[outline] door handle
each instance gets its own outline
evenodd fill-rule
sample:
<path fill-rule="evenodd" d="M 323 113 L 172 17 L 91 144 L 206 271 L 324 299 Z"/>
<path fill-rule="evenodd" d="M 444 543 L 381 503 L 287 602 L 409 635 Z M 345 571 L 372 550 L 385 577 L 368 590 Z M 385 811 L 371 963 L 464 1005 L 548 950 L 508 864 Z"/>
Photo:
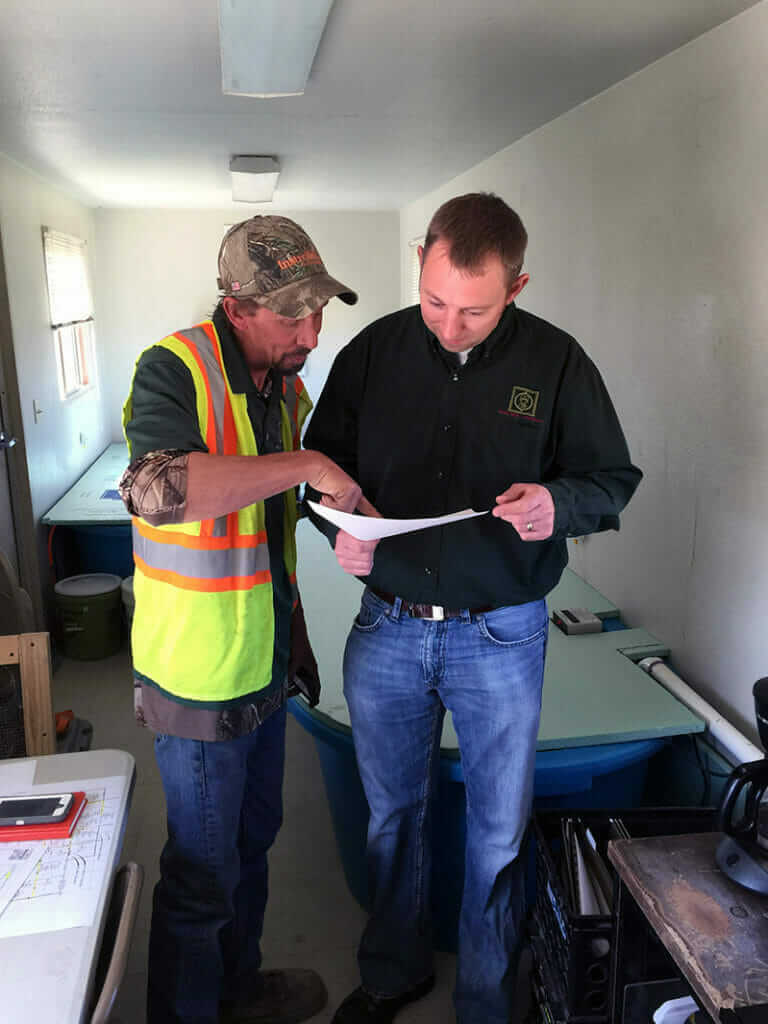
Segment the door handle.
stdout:
<path fill-rule="evenodd" d="M 12 447 L 17 443 L 16 438 L 8 436 L 4 432 L 0 430 L 0 450 L 8 449 Z"/>

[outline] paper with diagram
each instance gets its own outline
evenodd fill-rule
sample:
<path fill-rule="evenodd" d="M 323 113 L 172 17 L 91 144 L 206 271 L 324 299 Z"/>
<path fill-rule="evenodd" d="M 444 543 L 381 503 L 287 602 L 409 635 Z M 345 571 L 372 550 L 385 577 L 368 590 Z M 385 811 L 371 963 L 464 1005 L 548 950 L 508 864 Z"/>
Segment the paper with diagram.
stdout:
<path fill-rule="evenodd" d="M 43 854 L 42 844 L 36 843 L 10 842 L 0 846 L 0 917 L 38 863 Z"/>
<path fill-rule="evenodd" d="M 119 827 L 118 816 L 125 779 L 116 777 L 100 780 L 96 788 L 91 780 L 67 781 L 67 788 L 72 791 L 85 790 L 88 800 L 71 838 L 40 841 L 41 857 L 0 918 L 0 938 L 16 935 L 37 933 L 92 924 L 103 892 L 102 879 L 113 866 L 105 863 L 110 854 L 115 829 Z M 36 793 L 59 792 L 62 786 L 58 784 L 34 787 Z"/>
<path fill-rule="evenodd" d="M 435 526 L 442 526 L 465 519 L 486 515 L 487 511 L 476 511 L 469 509 L 437 517 L 405 519 L 371 517 L 347 513 L 333 509 L 313 501 L 308 501 L 309 505 L 316 513 L 359 540 L 373 540 L 420 530 Z"/>

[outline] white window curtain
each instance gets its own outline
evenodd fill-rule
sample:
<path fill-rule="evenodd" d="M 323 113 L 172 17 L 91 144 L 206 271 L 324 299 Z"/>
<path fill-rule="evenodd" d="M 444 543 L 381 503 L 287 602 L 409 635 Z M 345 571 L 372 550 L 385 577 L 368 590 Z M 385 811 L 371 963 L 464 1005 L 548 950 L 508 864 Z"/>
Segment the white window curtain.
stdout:
<path fill-rule="evenodd" d="M 409 300 L 411 305 L 419 303 L 419 289 L 420 267 L 418 255 L 418 247 L 424 243 L 424 236 L 420 236 L 409 242 L 409 254 L 410 263 L 409 274 Z"/>
<path fill-rule="evenodd" d="M 43 227 L 44 252 L 48 289 L 51 326 L 55 328 L 93 320 L 93 303 L 88 274 L 85 251 L 86 241 Z"/>
<path fill-rule="evenodd" d="M 93 318 L 93 304 L 86 257 L 86 244 L 84 240 L 44 227 L 42 232 L 51 324 L 56 356 L 60 397 L 68 401 L 95 386 L 95 368 Z"/>

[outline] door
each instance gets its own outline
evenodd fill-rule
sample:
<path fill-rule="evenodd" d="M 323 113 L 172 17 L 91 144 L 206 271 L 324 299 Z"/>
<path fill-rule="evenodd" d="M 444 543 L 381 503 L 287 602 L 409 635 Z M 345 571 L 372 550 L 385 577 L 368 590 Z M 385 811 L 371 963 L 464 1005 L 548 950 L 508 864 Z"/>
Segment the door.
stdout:
<path fill-rule="evenodd" d="M 0 550 L 6 555 L 17 575 L 19 570 L 18 553 L 16 544 L 14 522 L 10 494 L 10 486 L 8 470 L 8 459 L 15 446 L 15 439 L 6 431 L 2 409 L 2 402 L 0 402 Z M 0 395 L 5 393 L 3 378 L 2 364 L 0 361 Z"/>
<path fill-rule="evenodd" d="M 21 412 L 12 337 L 10 312 L 3 254 L 2 239 L 0 235 L 0 548 L 10 563 L 20 583 L 31 599 L 35 629 L 44 629 L 40 564 L 25 452 Z"/>

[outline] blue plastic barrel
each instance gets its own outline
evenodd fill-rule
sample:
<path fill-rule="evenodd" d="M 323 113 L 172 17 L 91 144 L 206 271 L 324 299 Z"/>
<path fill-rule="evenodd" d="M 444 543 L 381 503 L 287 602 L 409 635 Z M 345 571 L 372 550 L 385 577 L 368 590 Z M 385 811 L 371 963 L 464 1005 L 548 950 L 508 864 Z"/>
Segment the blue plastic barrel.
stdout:
<path fill-rule="evenodd" d="M 665 744 L 662 738 L 614 744 L 537 752 L 534 785 L 534 806 L 609 807 L 632 807 L 640 801 L 649 758 Z M 312 735 L 320 759 L 336 839 L 348 888 L 360 905 L 369 910 L 365 853 L 368 807 L 357 768 L 350 728 L 312 711 L 300 697 L 290 700 L 289 707 L 297 721 Z M 466 835 L 466 805 L 460 758 L 440 755 L 438 786 L 432 809 L 432 911 L 436 949 L 455 952 L 464 872 L 464 850 Z"/>
<path fill-rule="evenodd" d="M 119 523 L 112 525 L 82 525 L 66 527 L 67 535 L 70 537 L 78 573 L 98 572 L 109 573 L 122 577 L 127 577 L 133 573 L 132 530 L 130 523 Z"/>

